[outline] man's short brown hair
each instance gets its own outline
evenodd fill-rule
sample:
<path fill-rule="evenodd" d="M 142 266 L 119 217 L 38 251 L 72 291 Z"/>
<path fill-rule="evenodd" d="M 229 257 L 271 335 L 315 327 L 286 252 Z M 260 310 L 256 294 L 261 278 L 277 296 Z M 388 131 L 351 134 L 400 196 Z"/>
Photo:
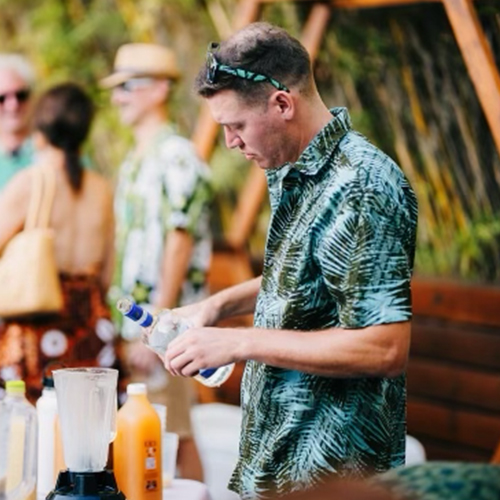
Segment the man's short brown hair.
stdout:
<path fill-rule="evenodd" d="M 221 42 L 219 46 L 214 53 L 218 63 L 233 68 L 241 68 L 273 79 L 289 88 L 295 88 L 307 95 L 314 86 L 312 76 L 311 63 L 308 53 L 302 44 L 283 29 L 265 22 L 257 22 L 249 25 L 231 36 L 228 40 Z M 262 101 L 272 92 L 273 86 L 267 81 L 256 81 L 219 71 L 215 82 L 209 78 L 207 68 L 203 67 L 200 71 L 195 82 L 195 91 L 204 98 L 210 97 L 223 90 L 233 90 L 243 97 L 245 101 Z"/>

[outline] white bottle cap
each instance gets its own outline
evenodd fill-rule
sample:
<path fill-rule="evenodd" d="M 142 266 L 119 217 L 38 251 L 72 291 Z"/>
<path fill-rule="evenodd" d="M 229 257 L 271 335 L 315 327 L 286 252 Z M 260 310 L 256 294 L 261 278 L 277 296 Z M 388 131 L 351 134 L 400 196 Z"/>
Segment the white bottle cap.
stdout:
<path fill-rule="evenodd" d="M 142 383 L 132 383 L 127 385 L 127 393 L 128 395 L 132 395 L 147 394 L 147 391 L 146 384 Z"/>

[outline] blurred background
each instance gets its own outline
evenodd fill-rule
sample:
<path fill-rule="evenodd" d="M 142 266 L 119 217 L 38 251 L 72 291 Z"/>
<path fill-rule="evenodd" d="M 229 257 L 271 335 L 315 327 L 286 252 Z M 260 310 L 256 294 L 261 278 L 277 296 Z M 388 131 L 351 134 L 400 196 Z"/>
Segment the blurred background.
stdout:
<path fill-rule="evenodd" d="M 448 277 L 479 283 L 494 283 L 500 278 L 500 160 L 444 9 L 440 2 L 415 5 L 353 10 L 336 9 L 325 31 L 315 66 L 316 75 L 321 94 L 329 106 L 348 106 L 354 126 L 399 162 L 418 193 L 420 212 L 416 273 L 423 276 Z M 186 136 L 193 133 L 201 103 L 192 91 L 192 81 L 203 61 L 208 41 L 221 39 L 229 33 L 239 3 L 235 0 L 71 0 L 17 1 L 1 0 L 0 36 L 2 51 L 20 51 L 33 61 L 40 75 L 41 89 L 69 78 L 85 85 L 100 105 L 88 151 L 96 169 L 112 178 L 131 140 L 109 104 L 109 93 L 98 89 L 97 81 L 109 73 L 117 46 L 130 41 L 152 41 L 172 46 L 178 54 L 184 77 L 177 86 L 172 111 Z M 221 136 L 210 161 L 215 174 L 217 205 L 216 230 L 222 239 L 249 167 L 240 154 L 225 150 Z M 299 37 L 313 2 L 267 2 L 262 9 L 260 19 L 277 23 Z M 476 1 L 476 10 L 498 64 L 500 56 L 500 1 Z M 258 260 L 262 254 L 269 210 L 264 205 L 249 243 L 252 256 Z"/>

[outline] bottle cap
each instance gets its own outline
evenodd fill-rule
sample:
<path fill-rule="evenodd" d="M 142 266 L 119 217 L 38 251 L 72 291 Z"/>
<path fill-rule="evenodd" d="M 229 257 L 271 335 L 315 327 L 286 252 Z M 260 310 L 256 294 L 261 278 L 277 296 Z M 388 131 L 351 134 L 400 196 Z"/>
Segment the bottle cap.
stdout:
<path fill-rule="evenodd" d="M 54 380 L 52 376 L 50 376 L 44 375 L 42 381 L 42 386 L 45 388 L 54 388 Z"/>
<path fill-rule="evenodd" d="M 132 383 L 127 385 L 127 394 L 130 395 L 147 394 L 147 391 L 146 384 L 142 383 Z"/>
<path fill-rule="evenodd" d="M 6 381 L 6 389 L 7 393 L 25 393 L 26 388 L 25 383 L 24 381 L 20 380 L 12 380 L 10 381 Z"/>

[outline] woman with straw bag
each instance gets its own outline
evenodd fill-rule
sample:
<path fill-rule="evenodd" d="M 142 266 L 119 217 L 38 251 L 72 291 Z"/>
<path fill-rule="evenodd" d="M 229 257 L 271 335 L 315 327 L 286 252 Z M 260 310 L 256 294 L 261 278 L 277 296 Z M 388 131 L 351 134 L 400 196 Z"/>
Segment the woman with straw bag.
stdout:
<path fill-rule="evenodd" d="M 43 367 L 50 362 L 61 360 L 73 366 L 114 366 L 114 332 L 104 298 L 111 279 L 114 231 L 111 190 L 104 178 L 97 173 L 83 169 L 79 159 L 81 147 L 88 134 L 93 116 L 93 104 L 86 94 L 78 85 L 68 83 L 52 87 L 40 97 L 34 113 L 34 140 L 37 151 L 35 165 L 18 173 L 0 195 L 0 316 L 4 320 L 0 324 L 0 377 L 6 380 L 20 378 L 26 380 L 29 396 L 34 400 L 40 393 Z"/>

